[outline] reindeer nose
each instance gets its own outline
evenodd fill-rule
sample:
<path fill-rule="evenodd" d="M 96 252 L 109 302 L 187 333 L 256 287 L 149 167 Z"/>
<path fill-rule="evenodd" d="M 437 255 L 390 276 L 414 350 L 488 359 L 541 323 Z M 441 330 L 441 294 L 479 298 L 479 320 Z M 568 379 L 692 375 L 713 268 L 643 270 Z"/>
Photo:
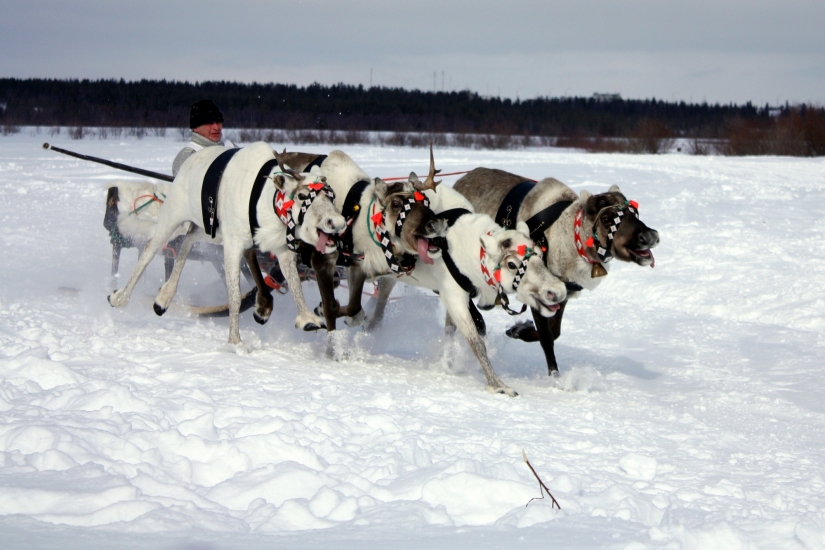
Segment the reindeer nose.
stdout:
<path fill-rule="evenodd" d="M 557 303 L 560 301 L 555 293 L 549 290 L 546 293 L 545 301 L 548 303 L 553 304 Z"/>
<path fill-rule="evenodd" d="M 646 231 L 640 232 L 637 236 L 637 242 L 639 247 L 642 248 L 644 247 L 651 248 L 655 246 L 659 243 L 659 239 L 658 232 L 651 229 Z"/>
<path fill-rule="evenodd" d="M 435 218 L 437 219 L 429 220 L 425 225 L 425 230 L 428 235 L 444 236 L 448 227 L 446 220 L 439 218 Z"/>
<path fill-rule="evenodd" d="M 338 220 L 332 217 L 328 217 L 326 221 L 326 227 L 332 231 L 328 231 L 333 233 L 338 231 L 345 223 L 338 223 Z"/>

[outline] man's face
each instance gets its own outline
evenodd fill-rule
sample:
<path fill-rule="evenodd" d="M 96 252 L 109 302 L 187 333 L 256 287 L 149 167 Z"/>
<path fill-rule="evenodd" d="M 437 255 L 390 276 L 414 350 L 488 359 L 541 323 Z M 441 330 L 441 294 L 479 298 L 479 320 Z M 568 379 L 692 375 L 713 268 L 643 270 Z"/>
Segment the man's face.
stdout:
<path fill-rule="evenodd" d="M 214 142 L 220 141 L 222 136 L 222 129 L 223 125 L 219 121 L 214 123 L 206 124 L 196 127 L 192 131 Z"/>

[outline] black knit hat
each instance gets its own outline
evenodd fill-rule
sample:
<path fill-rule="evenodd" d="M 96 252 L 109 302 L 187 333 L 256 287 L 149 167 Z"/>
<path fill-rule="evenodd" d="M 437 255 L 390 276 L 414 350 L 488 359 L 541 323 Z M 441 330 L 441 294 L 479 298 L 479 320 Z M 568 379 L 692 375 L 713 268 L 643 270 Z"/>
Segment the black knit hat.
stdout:
<path fill-rule="evenodd" d="M 219 123 L 224 123 L 223 115 L 213 101 L 205 99 L 196 102 L 191 106 L 190 115 L 190 130 L 206 124 Z"/>

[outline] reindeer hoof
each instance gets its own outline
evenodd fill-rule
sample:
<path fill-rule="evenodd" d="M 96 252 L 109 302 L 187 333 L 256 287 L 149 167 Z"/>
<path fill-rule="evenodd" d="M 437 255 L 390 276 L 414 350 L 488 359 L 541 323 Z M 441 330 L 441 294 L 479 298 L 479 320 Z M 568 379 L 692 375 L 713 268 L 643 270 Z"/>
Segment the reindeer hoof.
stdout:
<path fill-rule="evenodd" d="M 269 318 L 269 316 L 265 317 L 260 316 L 257 312 L 253 312 L 253 316 L 254 320 L 259 324 L 262 325 L 266 324 Z"/>
<path fill-rule="evenodd" d="M 167 308 L 165 308 L 161 307 L 158 303 L 154 303 L 153 305 L 153 309 L 157 316 L 162 316 L 167 310 Z"/>
<path fill-rule="evenodd" d="M 517 392 L 511 388 L 506 386 L 500 386 L 496 387 L 487 385 L 487 391 L 491 393 L 504 394 L 513 397 L 519 396 Z"/>
<path fill-rule="evenodd" d="M 350 327 L 355 327 L 359 326 L 364 322 L 365 318 L 365 314 L 363 308 L 355 316 L 347 317 L 343 320 L 345 324 Z"/>
<path fill-rule="evenodd" d="M 321 316 L 323 316 L 323 302 L 322 302 L 313 310 L 314 314 L 320 317 Z"/>
<path fill-rule="evenodd" d="M 524 332 L 528 331 L 534 331 L 535 329 L 533 322 L 528 320 L 517 323 L 508 329 L 507 328 L 506 335 L 510 338 L 522 340 L 523 338 L 522 336 Z"/>
<path fill-rule="evenodd" d="M 315 323 L 306 323 L 302 328 L 303 331 L 310 332 L 315 332 L 323 328 L 326 328 L 324 324 L 321 324 L 320 326 Z"/>

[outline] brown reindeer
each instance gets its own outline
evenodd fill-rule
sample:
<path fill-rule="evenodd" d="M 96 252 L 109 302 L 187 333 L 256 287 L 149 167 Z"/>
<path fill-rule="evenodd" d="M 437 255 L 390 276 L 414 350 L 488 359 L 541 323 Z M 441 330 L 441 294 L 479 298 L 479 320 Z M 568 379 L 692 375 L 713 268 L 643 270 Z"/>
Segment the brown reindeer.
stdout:
<path fill-rule="evenodd" d="M 638 206 L 627 199 L 614 184 L 608 192 L 595 195 L 583 190 L 579 195 L 558 180 L 548 178 L 535 183 L 522 177 L 496 169 L 477 168 L 457 181 L 454 188 L 471 202 L 477 212 L 489 214 L 504 227 L 514 227 L 519 222 L 527 222 L 532 239 L 546 248 L 545 261 L 549 270 L 567 284 L 570 296 L 577 296 L 582 289 L 594 290 L 607 274 L 611 259 L 653 267 L 655 262 L 651 249 L 659 243 L 658 232 L 647 227 L 638 217 Z M 554 341 L 560 336 L 562 319 L 567 299 L 555 316 L 548 318 L 532 309 L 534 323 L 522 322 L 506 331 L 509 336 L 529 342 L 539 341 L 545 353 L 549 375 L 558 374 L 558 366 L 554 351 Z"/>

